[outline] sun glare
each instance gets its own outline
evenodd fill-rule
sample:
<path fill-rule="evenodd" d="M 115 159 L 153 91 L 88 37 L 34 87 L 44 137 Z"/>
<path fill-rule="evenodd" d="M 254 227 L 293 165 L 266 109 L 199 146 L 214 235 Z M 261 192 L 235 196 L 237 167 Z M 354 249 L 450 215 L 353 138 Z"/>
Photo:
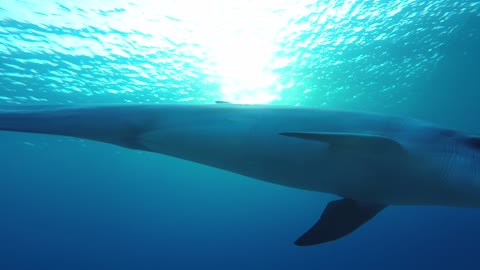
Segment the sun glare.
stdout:
<path fill-rule="evenodd" d="M 288 0 L 242 1 L 207 0 L 202 2 L 187 0 L 175 2 L 168 12 L 177 18 L 192 25 L 192 35 L 194 42 L 199 44 L 213 59 L 209 60 L 213 72 L 220 81 L 219 99 L 234 103 L 253 104 L 267 103 L 280 99 L 281 88 L 277 81 L 277 76 L 273 70 L 276 52 L 278 51 L 277 38 L 279 32 L 286 27 L 290 18 L 281 12 L 275 12 L 274 9 L 286 11 L 292 4 Z"/>
<path fill-rule="evenodd" d="M 47 39 L 58 45 L 57 50 L 68 54 L 126 58 L 131 56 L 144 54 L 150 61 L 153 69 L 165 70 L 164 61 L 191 61 L 186 64 L 202 71 L 208 81 L 217 84 L 219 88 L 205 90 L 218 93 L 215 98 L 235 103 L 269 103 L 281 98 L 282 85 L 278 81 L 278 75 L 275 71 L 279 63 L 286 63 L 275 58 L 286 35 L 286 30 L 295 31 L 299 29 L 288 29 L 291 23 L 309 13 L 306 6 L 317 0 L 266 0 L 262 1 L 246 0 L 237 1 L 211 0 L 198 1 L 190 0 L 145 0 L 133 2 L 129 0 L 108 0 L 104 1 L 88 0 L 82 1 L 81 8 L 65 0 L 60 0 L 49 5 L 38 5 L 37 12 L 46 14 L 59 13 L 49 19 L 49 23 L 55 22 L 55 26 L 84 31 L 88 29 L 98 29 L 106 32 L 100 40 L 96 34 L 88 31 L 84 35 L 91 38 L 76 37 L 75 35 L 61 36 L 52 35 Z M 20 20 L 25 20 L 35 24 L 43 25 L 42 17 L 19 13 L 15 16 Z M 171 76 L 180 79 L 188 80 L 189 71 L 183 68 L 180 62 Z M 43 50 L 33 44 L 26 44 L 25 50 Z M 69 9 L 76 12 L 64 12 Z M 88 21 L 82 16 L 88 16 Z"/>
<path fill-rule="evenodd" d="M 280 98 L 281 88 L 277 82 L 277 76 L 273 71 L 273 64 L 276 51 L 275 36 L 286 23 L 280 15 L 267 8 L 268 4 L 259 5 L 250 1 L 237 1 L 235 6 L 225 4 L 216 6 L 216 9 L 210 9 L 211 14 L 204 14 L 203 33 L 207 33 L 208 41 L 205 45 L 213 53 L 216 72 L 220 79 L 220 99 L 235 103 L 254 104 L 268 103 Z M 263 1 L 270 2 L 272 8 L 279 5 L 277 1 Z"/>
<path fill-rule="evenodd" d="M 223 100 L 227 100 L 231 102 L 248 104 L 257 103 L 268 103 L 280 97 L 278 95 L 280 90 L 277 86 L 277 77 L 271 69 L 271 65 L 274 55 L 275 49 L 272 45 L 265 41 L 260 40 L 255 37 L 241 36 L 237 36 L 218 44 L 216 51 L 216 55 L 217 71 L 221 79 L 221 94 Z"/>

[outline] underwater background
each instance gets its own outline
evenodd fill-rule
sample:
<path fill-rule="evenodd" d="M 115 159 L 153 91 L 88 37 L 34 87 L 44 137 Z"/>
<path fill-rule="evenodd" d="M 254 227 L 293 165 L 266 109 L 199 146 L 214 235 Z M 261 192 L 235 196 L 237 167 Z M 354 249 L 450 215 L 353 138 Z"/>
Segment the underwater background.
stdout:
<path fill-rule="evenodd" d="M 241 0 L 167 1 L 99 0 L 0 0 L 0 106 L 15 105 L 127 103 L 212 103 L 216 100 L 378 112 L 418 118 L 480 135 L 480 1 L 391 0 L 387 1 Z M 297 247 L 292 242 L 314 224 L 327 204 L 334 196 L 282 187 L 161 155 L 131 150 L 105 144 L 63 137 L 0 132 L 0 269 L 356 269 L 477 269 L 480 265 L 480 209 L 412 206 L 391 206 L 357 231 L 338 241 L 310 247 Z"/>

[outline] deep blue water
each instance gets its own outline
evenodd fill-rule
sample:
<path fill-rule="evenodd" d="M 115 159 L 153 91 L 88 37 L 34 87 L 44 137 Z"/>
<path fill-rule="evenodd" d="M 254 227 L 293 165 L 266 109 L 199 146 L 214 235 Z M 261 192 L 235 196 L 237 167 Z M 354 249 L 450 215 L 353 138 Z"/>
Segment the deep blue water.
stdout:
<path fill-rule="evenodd" d="M 211 103 L 217 99 L 245 103 L 266 103 L 370 111 L 415 117 L 480 135 L 480 1 L 313 1 L 224 1 L 220 0 L 146 1 L 68 1 L 0 0 L 0 104 L 158 103 Z M 314 223 L 333 196 L 282 187 L 156 154 L 135 151 L 104 144 L 61 137 L 1 132 L 0 137 L 0 269 L 454 269 L 474 269 L 479 268 L 480 210 L 439 207 L 390 207 L 356 232 L 338 241 L 311 247 L 295 247 L 292 242 Z"/>

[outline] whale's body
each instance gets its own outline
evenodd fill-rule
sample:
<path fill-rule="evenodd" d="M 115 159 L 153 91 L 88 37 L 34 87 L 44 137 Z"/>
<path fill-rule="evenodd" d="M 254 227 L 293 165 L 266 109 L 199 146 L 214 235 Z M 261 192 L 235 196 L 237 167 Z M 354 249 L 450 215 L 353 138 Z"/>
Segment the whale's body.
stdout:
<path fill-rule="evenodd" d="M 291 187 L 334 194 L 344 198 L 330 203 L 317 223 L 295 243 L 302 245 L 309 245 L 335 240 L 353 231 L 388 205 L 437 205 L 467 207 L 480 207 L 480 139 L 455 130 L 445 129 L 421 121 L 397 117 L 355 112 L 331 111 L 311 108 L 283 107 L 252 105 L 217 104 L 213 105 L 115 105 L 70 107 L 63 106 L 22 107 L 11 110 L 0 110 L 0 130 L 40 133 L 75 137 L 105 142 L 129 148 L 159 153 L 203 164 L 261 180 Z"/>

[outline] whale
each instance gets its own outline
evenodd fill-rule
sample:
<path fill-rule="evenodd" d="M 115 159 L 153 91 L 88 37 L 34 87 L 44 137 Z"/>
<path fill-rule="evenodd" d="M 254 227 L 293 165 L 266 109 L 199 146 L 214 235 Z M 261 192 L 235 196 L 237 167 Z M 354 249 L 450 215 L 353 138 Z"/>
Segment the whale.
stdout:
<path fill-rule="evenodd" d="M 231 172 L 254 179 L 293 188 L 336 195 L 338 198 L 328 203 L 318 220 L 295 241 L 295 245 L 308 246 L 329 242 L 345 237 L 373 218 L 389 205 L 430 205 L 475 208 L 480 207 L 480 137 L 454 129 L 446 128 L 425 121 L 397 116 L 363 112 L 342 111 L 313 108 L 266 105 L 247 105 L 219 102 L 215 104 L 128 104 L 16 106 L 0 108 L 0 131 L 36 133 L 65 136 L 97 141 L 137 150 L 153 152 Z"/>

